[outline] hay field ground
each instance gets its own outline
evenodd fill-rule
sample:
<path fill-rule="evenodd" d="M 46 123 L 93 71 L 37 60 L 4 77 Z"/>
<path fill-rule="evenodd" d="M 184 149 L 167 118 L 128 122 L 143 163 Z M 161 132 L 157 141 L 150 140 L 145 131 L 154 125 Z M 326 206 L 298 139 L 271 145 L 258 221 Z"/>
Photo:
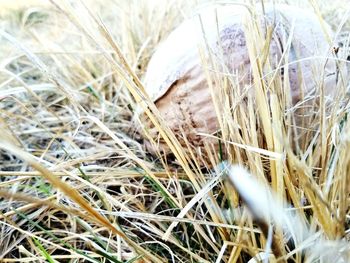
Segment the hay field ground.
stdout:
<path fill-rule="evenodd" d="M 267 255 L 269 262 L 350 262 L 350 124 L 347 116 L 349 109 L 347 94 L 349 82 L 345 75 L 336 88 L 339 92 L 336 99 L 327 108 L 323 99 L 313 109 L 314 114 L 308 125 L 312 130 L 296 150 L 290 146 L 297 140 L 290 111 L 286 111 L 277 96 L 257 108 L 254 98 L 248 101 L 248 109 L 239 106 L 233 111 L 227 104 L 222 127 L 222 148 L 220 152 L 207 151 L 199 154 L 184 149 L 166 128 L 166 120 L 159 119 L 156 111 L 143 92 L 142 81 L 150 58 L 159 43 L 185 18 L 191 15 L 198 7 L 214 2 L 226 4 L 238 1 L 135 0 L 65 1 L 0 0 L 0 262 L 260 262 L 253 257 Z M 337 54 L 330 59 L 335 59 L 340 67 L 347 68 L 349 54 L 350 8 L 347 0 L 301 1 L 278 1 L 312 10 L 330 24 L 337 36 L 333 43 Z M 134 112 L 141 105 L 152 109 L 149 114 L 155 118 L 156 127 L 168 137 L 173 150 L 172 157 L 148 154 Z M 229 178 L 247 173 L 239 168 L 223 168 L 223 162 L 244 166 L 261 185 L 255 189 L 255 181 L 243 190 L 234 187 Z M 261 207 L 247 206 L 243 200 L 260 197 L 268 203 Z M 255 220 L 254 213 L 265 213 L 272 221 Z M 262 111 L 254 111 L 263 108 L 272 115 L 271 119 L 263 119 Z M 274 193 L 275 199 L 263 199 L 270 187 Z M 243 1 L 253 6 L 256 1 Z M 260 123 L 265 129 L 258 129 Z"/>

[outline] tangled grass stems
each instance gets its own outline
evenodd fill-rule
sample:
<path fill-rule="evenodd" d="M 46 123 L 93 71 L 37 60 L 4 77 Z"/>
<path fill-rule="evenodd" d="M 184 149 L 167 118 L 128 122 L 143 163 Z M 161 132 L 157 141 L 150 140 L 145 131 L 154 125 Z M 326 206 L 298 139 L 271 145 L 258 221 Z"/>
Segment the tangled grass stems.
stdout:
<path fill-rule="evenodd" d="M 214 98 L 216 110 L 221 112 L 219 134 L 201 134 L 221 142 L 219 151 L 208 144 L 198 153 L 187 139 L 188 150 L 180 144 L 145 92 L 142 83 L 147 64 L 155 48 L 181 20 L 191 15 L 198 4 L 209 4 L 214 1 L 174 1 L 148 0 L 114 1 L 110 0 L 77 2 L 59 1 L 37 5 L 31 2 L 6 12 L 6 8 L 0 8 L 0 145 L 0 261 L 5 262 L 162 262 L 251 262 L 266 252 L 271 261 L 324 262 L 348 256 L 350 233 L 349 200 L 349 133 L 347 89 L 349 77 L 340 75 L 335 100 L 328 105 L 320 87 L 316 103 L 309 108 L 305 100 L 293 107 L 288 107 L 287 80 L 280 81 L 280 68 L 290 66 L 286 59 L 279 61 L 278 69 L 264 75 L 261 68 L 269 66 L 267 51 L 269 37 L 264 38 L 257 20 L 246 20 L 245 30 L 250 56 L 257 59 L 252 72 L 257 83 L 254 96 L 244 90 L 232 89 L 238 82 L 233 76 L 220 71 L 215 61 L 203 66 L 214 70 L 206 72 L 208 78 L 223 89 Z M 272 242 L 268 231 L 260 229 L 250 212 L 252 208 L 244 205 L 244 194 L 222 176 L 220 169 L 211 168 L 223 160 L 246 167 L 263 189 L 259 192 L 248 186 L 245 193 L 255 198 L 271 187 L 276 196 L 264 210 L 270 218 L 283 214 L 292 221 L 292 213 L 298 214 L 298 222 L 306 227 L 294 228 L 289 234 L 279 220 L 274 226 Z M 320 19 L 325 18 L 337 33 L 338 39 L 328 39 L 335 44 L 340 43 L 336 54 L 327 53 L 327 59 L 336 61 L 339 68 L 347 68 L 349 52 L 349 11 L 339 7 L 347 6 L 344 1 L 334 0 L 332 7 L 325 1 L 296 1 L 292 4 L 315 10 Z M 143 140 L 134 114 L 139 107 L 143 108 L 171 149 L 174 156 L 151 155 L 145 150 L 144 141 L 154 139 L 150 136 Z M 296 127 L 295 112 L 313 112 L 304 130 Z M 249 7 L 254 14 L 254 1 L 234 1 Z M 273 91 L 269 97 L 263 91 L 268 89 Z M 283 207 L 280 214 L 272 206 Z M 286 55 L 290 40 L 286 39 Z M 215 1 L 225 5 L 230 1 Z M 317 72 L 321 79 L 325 72 Z"/>

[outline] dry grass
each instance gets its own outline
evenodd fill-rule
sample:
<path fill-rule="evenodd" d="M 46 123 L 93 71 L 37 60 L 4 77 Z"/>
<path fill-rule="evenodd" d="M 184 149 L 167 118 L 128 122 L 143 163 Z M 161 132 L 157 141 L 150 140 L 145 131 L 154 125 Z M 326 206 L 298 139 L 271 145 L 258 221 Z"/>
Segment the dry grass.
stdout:
<path fill-rule="evenodd" d="M 0 262 L 247 262 L 267 250 L 270 262 L 349 262 L 350 240 L 350 124 L 348 120 L 347 76 L 338 82 L 336 99 L 328 101 L 322 98 L 322 87 L 315 96 L 317 101 L 309 111 L 314 113 L 308 121 L 307 129 L 297 129 L 294 124 L 295 108 L 289 108 L 286 84 L 281 82 L 277 73 L 263 77 L 258 69 L 266 65 L 262 55 L 253 68 L 254 78 L 267 80 L 256 85 L 256 97 L 250 96 L 242 103 L 234 99 L 241 97 L 241 91 L 229 88 L 234 80 L 210 72 L 207 76 L 223 88 L 214 100 L 217 109 L 225 114 L 220 121 L 221 129 L 222 152 L 214 152 L 209 144 L 202 156 L 182 148 L 143 90 L 142 79 L 150 57 L 158 43 L 185 17 L 192 14 L 195 6 L 214 1 L 106 0 L 102 1 L 67 1 L 39 2 L 23 1 L 23 6 L 13 6 L 13 1 L 0 1 L 0 168 Z M 330 53 L 328 59 L 336 59 L 341 67 L 346 67 L 350 29 L 349 10 L 346 0 L 328 1 L 284 1 L 315 10 L 331 24 L 342 44 L 336 57 Z M 156 157 L 146 153 L 133 113 L 140 107 L 144 108 L 173 153 L 174 158 Z M 264 40 L 259 38 L 259 25 L 252 22 L 246 25 L 251 52 L 263 50 Z M 250 176 L 245 170 L 218 164 L 223 160 L 246 167 L 254 179 L 246 182 L 239 176 Z M 266 89 L 266 83 L 272 83 L 274 92 L 269 98 L 258 91 Z M 202 162 L 207 162 L 207 168 L 199 167 Z"/>

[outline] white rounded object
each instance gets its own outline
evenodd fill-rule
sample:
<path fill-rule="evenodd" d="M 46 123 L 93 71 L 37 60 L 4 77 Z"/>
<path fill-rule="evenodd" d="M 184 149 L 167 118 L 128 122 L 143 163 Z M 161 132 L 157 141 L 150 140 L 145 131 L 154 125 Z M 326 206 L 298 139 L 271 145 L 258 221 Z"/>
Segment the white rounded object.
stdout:
<path fill-rule="evenodd" d="M 237 79 L 240 87 L 251 86 L 255 84 L 252 75 L 251 62 L 247 46 L 244 19 L 252 19 L 248 10 L 244 5 L 230 5 L 212 6 L 203 10 L 196 15 L 180 24 L 158 47 L 150 60 L 144 81 L 147 93 L 155 103 L 166 123 L 178 137 L 181 143 L 185 144 L 182 138 L 184 132 L 189 142 L 196 146 L 201 146 L 205 137 L 198 135 L 200 133 L 213 134 L 219 129 L 218 122 L 207 77 L 205 72 L 213 69 L 203 68 L 211 65 L 202 61 L 209 61 L 209 54 L 223 65 L 221 69 L 225 73 L 229 72 Z M 301 98 L 301 89 L 304 95 L 315 93 L 315 89 L 319 85 L 323 75 L 326 94 L 330 95 L 336 84 L 336 65 L 333 59 L 326 59 L 330 49 L 325 33 L 332 38 L 331 28 L 325 23 L 323 28 L 315 14 L 305 10 L 285 5 L 266 5 L 264 15 L 262 10 L 257 10 L 257 16 L 262 28 L 261 32 L 266 31 L 265 24 L 275 27 L 270 45 L 269 56 L 270 64 L 274 69 L 278 65 L 283 53 L 286 49 L 286 41 L 291 37 L 290 49 L 287 55 L 289 63 L 288 72 L 292 104 L 299 102 Z M 157 138 L 158 134 L 148 120 L 147 123 L 148 127 L 152 137 Z M 167 152 L 169 150 L 161 139 L 159 150 Z M 254 88 L 250 88 L 253 93 Z"/>

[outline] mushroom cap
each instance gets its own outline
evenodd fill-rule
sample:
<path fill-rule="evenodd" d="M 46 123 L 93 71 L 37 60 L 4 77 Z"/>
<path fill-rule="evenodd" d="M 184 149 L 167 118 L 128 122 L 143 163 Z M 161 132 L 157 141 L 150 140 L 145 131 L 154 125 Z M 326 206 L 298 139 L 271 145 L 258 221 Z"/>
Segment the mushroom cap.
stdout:
<path fill-rule="evenodd" d="M 205 62 L 213 58 L 222 65 L 219 69 L 236 77 L 241 87 L 253 85 L 254 81 L 251 72 L 251 63 L 246 41 L 244 21 L 248 18 L 252 19 L 247 7 L 243 5 L 234 4 L 230 5 L 215 5 L 206 8 L 193 17 L 186 20 L 171 32 L 169 36 L 158 46 L 149 63 L 144 82 L 146 91 L 157 107 L 169 127 L 178 135 L 181 143 L 186 144 L 181 138 L 184 132 L 189 142 L 196 146 L 202 146 L 203 140 L 199 133 L 213 134 L 219 129 L 217 117 L 205 70 L 213 70 Z M 329 26 L 324 21 L 322 27 L 318 16 L 306 10 L 286 5 L 277 5 L 267 4 L 264 11 L 257 9 L 257 18 L 264 32 L 266 25 L 273 26 L 274 30 L 269 49 L 270 64 L 274 70 L 281 59 L 286 48 L 287 40 L 291 39 L 288 55 L 288 75 L 292 104 L 299 102 L 303 95 L 314 94 L 321 78 L 320 72 L 324 72 L 325 94 L 331 96 L 336 85 L 336 74 L 337 68 L 334 60 L 328 60 L 330 45 L 327 40 L 327 33 L 331 40 L 333 36 Z M 147 121 L 143 123 L 149 126 L 152 137 L 159 135 Z M 169 152 L 166 146 L 161 140 L 159 150 Z"/>

